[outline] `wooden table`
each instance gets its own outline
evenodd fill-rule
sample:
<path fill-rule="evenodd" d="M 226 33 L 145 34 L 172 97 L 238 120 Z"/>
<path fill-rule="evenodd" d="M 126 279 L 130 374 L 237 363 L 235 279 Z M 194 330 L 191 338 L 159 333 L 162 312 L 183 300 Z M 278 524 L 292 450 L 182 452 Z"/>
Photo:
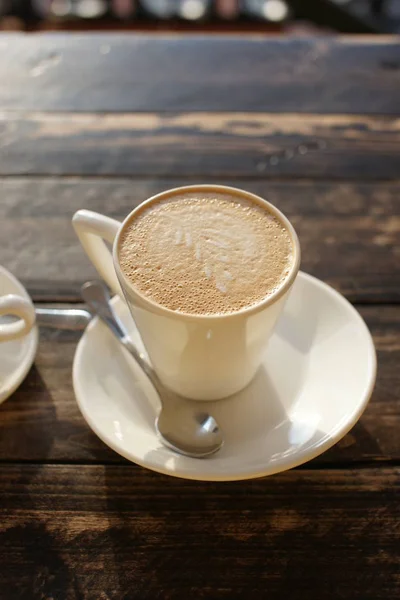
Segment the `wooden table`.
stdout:
<path fill-rule="evenodd" d="M 225 484 L 194 482 L 164 477 L 129 463 L 105 446 L 88 428 L 75 403 L 71 379 L 71 365 L 79 334 L 42 330 L 36 362 L 22 386 L 0 409 L 0 597 L 4 599 L 105 600 L 199 598 L 241 598 L 393 600 L 400 593 L 400 214 L 400 45 L 396 38 L 324 38 L 291 40 L 224 37 L 160 37 L 109 35 L 3 35 L 0 39 L 0 230 L 1 262 L 24 282 L 36 303 L 79 304 L 79 286 L 94 274 L 69 225 L 73 212 L 82 206 L 120 218 L 145 198 L 164 189 L 191 182 L 214 182 L 236 185 L 267 197 L 288 215 L 298 231 L 303 251 L 303 269 L 330 283 L 356 305 L 372 331 L 378 354 L 378 380 L 371 402 L 359 423 L 336 447 L 303 467 L 265 479 Z"/>

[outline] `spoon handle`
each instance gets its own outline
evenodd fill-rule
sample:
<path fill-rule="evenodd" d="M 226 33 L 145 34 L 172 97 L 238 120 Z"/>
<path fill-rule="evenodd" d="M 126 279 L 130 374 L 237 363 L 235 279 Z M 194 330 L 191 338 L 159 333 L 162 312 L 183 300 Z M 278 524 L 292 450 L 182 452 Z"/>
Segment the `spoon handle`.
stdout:
<path fill-rule="evenodd" d="M 91 281 L 84 284 L 81 289 L 82 296 L 87 305 L 94 316 L 98 316 L 109 328 L 117 338 L 133 357 L 160 394 L 162 389 L 162 385 L 156 374 L 145 358 L 132 343 L 124 326 L 116 315 L 110 302 L 110 295 L 108 290 L 105 285 L 97 281 Z"/>
<path fill-rule="evenodd" d="M 107 288 L 102 283 L 95 281 L 88 281 L 81 288 L 81 294 L 91 313 L 99 317 L 108 327 L 121 342 L 127 335 L 123 325 L 112 309 L 110 302 L 110 296 Z"/>
<path fill-rule="evenodd" d="M 143 356 L 132 343 L 124 326 L 118 318 L 113 309 L 108 290 L 101 282 L 94 281 L 85 283 L 81 289 L 82 295 L 93 316 L 98 316 L 107 326 L 132 356 L 151 382 L 157 392 L 161 405 L 161 409 L 155 422 L 155 428 L 164 445 L 181 454 L 187 455 L 198 458 L 210 455 L 219 450 L 223 442 L 218 426 L 213 417 L 201 411 L 201 413 L 191 410 L 190 417 L 182 420 L 182 410 L 178 411 L 174 408 L 174 403 L 167 402 L 171 395 L 177 396 L 166 389 L 151 366 Z"/>
<path fill-rule="evenodd" d="M 37 324 L 41 326 L 66 330 L 80 331 L 85 329 L 92 317 L 88 311 L 81 309 L 48 308 L 40 308 L 36 307 L 35 310 Z"/>

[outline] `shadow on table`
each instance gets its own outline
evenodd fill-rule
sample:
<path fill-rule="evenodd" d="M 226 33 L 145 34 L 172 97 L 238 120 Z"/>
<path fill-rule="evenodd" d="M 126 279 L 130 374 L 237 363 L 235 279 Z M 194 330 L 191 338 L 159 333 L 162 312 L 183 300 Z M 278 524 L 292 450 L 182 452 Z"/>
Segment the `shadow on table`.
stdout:
<path fill-rule="evenodd" d="M 371 435 L 364 425 L 361 418 L 345 437 L 340 440 L 337 444 L 328 450 L 324 454 L 313 461 L 316 464 L 321 464 L 321 467 L 329 463 L 337 463 L 338 466 L 345 464 L 351 467 L 351 462 L 357 463 L 370 460 L 378 460 L 381 458 L 386 458 L 385 454 L 381 449 L 379 442 L 373 435 Z"/>
<path fill-rule="evenodd" d="M 60 551 L 60 541 L 48 528 L 46 518 L 42 513 L 43 505 L 39 484 L 39 494 L 35 490 L 35 485 L 40 479 L 40 473 L 53 446 L 55 431 L 48 425 L 56 423 L 56 412 L 51 395 L 37 368 L 33 366 L 18 390 L 0 407 L 0 457 L 9 464 L 0 465 L 0 473 L 4 475 L 2 490 L 3 498 L 3 505 L 7 507 L 0 531 L 0 558 L 2 573 L 7 573 L 18 567 L 18 576 L 14 577 L 12 589 L 3 589 L 1 595 L 4 600 L 36 600 L 53 597 L 61 600 L 67 597 L 67 590 L 74 586 L 74 579 Z"/>
<path fill-rule="evenodd" d="M 0 444 L 0 455 L 3 461 L 36 461 L 40 463 L 45 462 L 52 449 L 54 441 L 54 429 L 48 425 L 57 421 L 55 406 L 51 395 L 37 368 L 34 364 L 25 379 L 20 386 L 0 407 L 0 425 L 1 429 Z M 31 476 L 35 475 L 34 468 Z M 35 465 L 40 469 L 40 464 Z"/>

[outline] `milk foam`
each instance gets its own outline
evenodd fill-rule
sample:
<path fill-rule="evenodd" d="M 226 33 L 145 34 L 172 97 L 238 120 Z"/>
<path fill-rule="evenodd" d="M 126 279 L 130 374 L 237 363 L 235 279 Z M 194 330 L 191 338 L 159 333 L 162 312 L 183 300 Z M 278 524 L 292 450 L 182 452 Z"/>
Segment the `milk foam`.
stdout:
<path fill-rule="evenodd" d="M 122 234 L 119 249 L 119 257 L 122 270 L 138 291 L 155 302 L 172 310 L 190 314 L 220 314 L 231 313 L 260 302 L 273 293 L 287 277 L 293 260 L 293 244 L 289 234 L 282 224 L 267 210 L 257 204 L 235 195 L 198 191 L 183 195 L 174 195 L 153 204 L 139 212 L 127 224 Z"/>

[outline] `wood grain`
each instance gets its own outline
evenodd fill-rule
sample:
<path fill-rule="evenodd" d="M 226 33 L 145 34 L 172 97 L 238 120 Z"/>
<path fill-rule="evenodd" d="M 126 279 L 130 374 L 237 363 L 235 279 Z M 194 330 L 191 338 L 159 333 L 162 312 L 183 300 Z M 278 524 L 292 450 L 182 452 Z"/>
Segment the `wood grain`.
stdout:
<path fill-rule="evenodd" d="M 217 178 L 214 182 L 241 187 L 264 197 L 280 208 L 292 221 L 299 235 L 302 248 L 302 269 L 332 284 L 354 302 L 394 302 L 400 300 L 400 259 L 399 248 L 400 232 L 399 209 L 400 183 L 371 183 L 296 181 L 279 182 L 262 179 L 241 181 L 231 178 Z M 35 300 L 58 301 L 77 301 L 80 285 L 95 274 L 76 238 L 71 226 L 72 214 L 80 208 L 92 209 L 121 220 L 138 203 L 160 191 L 187 183 L 186 179 L 141 179 L 15 178 L 1 178 L 2 199 L 0 206 L 0 251 L 2 264 L 22 280 Z"/>
<path fill-rule="evenodd" d="M 196 113 L 174 114 L 156 113 L 104 115 L 67 113 L 59 114 L 2 112 L 0 116 L 0 175 L 78 175 L 175 177 L 180 176 L 196 178 L 214 177 L 263 177 L 353 179 L 397 179 L 400 172 L 400 119 L 395 117 L 351 115 L 319 115 L 248 113 Z"/>
<path fill-rule="evenodd" d="M 1 466 L 0 473 L 2 496 L 0 547 L 0 582 L 3 600 L 54 598 L 72 600 L 140 600 L 196 598 L 246 598 L 265 597 L 298 600 L 324 598 L 328 600 L 386 600 L 397 597 L 400 590 L 399 568 L 400 472 L 399 468 L 338 471 L 292 471 L 266 479 L 235 483 L 206 483 L 178 480 L 128 466 Z"/>
<path fill-rule="evenodd" d="M 225 484 L 193 482 L 164 477 L 135 466 L 106 447 L 91 431 L 80 414 L 72 390 L 71 369 L 79 333 L 42 330 L 36 362 L 21 387 L 0 408 L 0 595 L 2 600 L 144 600 L 264 598 L 296 600 L 390 600 L 400 596 L 400 436 L 400 224 L 399 217 L 400 177 L 400 46 L 396 37 L 304 39 L 107 35 L 10 35 L 0 35 L 0 240 L 1 263 L 20 277 L 36 301 L 78 303 L 80 283 L 95 274 L 73 234 L 70 220 L 77 208 L 89 208 L 121 220 L 138 203 L 162 190 L 189 183 L 213 182 L 242 187 L 269 199 L 286 213 L 297 229 L 302 247 L 303 269 L 331 283 L 357 305 L 372 332 L 378 355 L 378 380 L 371 400 L 361 420 L 341 442 L 309 464 L 267 479 Z"/>
<path fill-rule="evenodd" d="M 91 431 L 82 418 L 74 398 L 72 383 L 72 361 L 80 333 L 42 329 L 35 364 L 25 381 L 14 395 L 0 407 L 0 462 L 37 462 L 120 463 L 125 461 L 105 446 Z M 372 331 L 378 354 L 378 379 L 371 401 L 361 420 L 339 444 L 312 463 L 319 466 L 346 465 L 395 460 L 400 461 L 400 439 L 398 434 L 400 427 L 400 376 L 398 367 L 400 358 L 400 306 L 372 307 L 360 307 L 360 311 Z"/>
<path fill-rule="evenodd" d="M 0 40 L 0 80 L 8 83 L 0 87 L 0 108 L 26 110 L 126 112 L 135 111 L 242 111 L 398 114 L 400 103 L 400 48 L 396 37 L 354 38 L 318 37 L 311 39 L 222 36 L 167 36 L 135 35 L 113 34 L 87 35 L 55 34 L 27 35 L 3 34 Z"/>

